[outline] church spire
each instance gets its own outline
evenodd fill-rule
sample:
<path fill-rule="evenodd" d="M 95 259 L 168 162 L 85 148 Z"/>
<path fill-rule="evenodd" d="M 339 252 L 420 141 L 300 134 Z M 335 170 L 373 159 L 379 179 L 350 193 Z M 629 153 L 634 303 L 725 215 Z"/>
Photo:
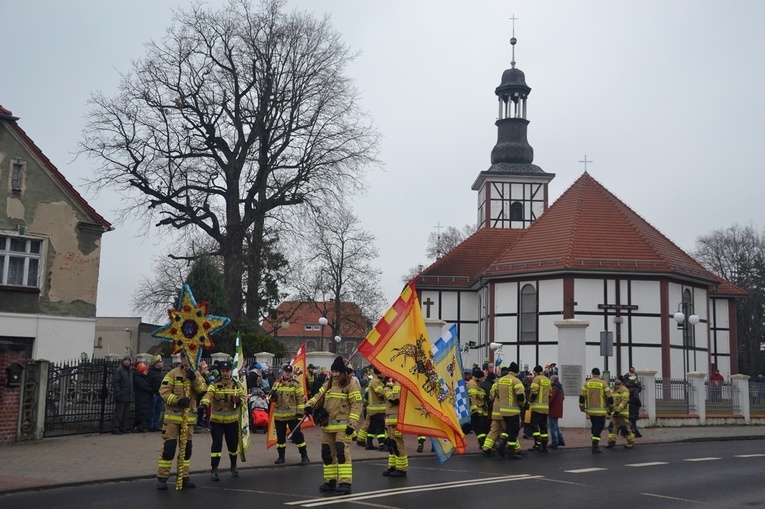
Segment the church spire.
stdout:
<path fill-rule="evenodd" d="M 504 71 L 500 85 L 496 88 L 495 93 L 498 97 L 499 103 L 498 119 L 496 123 L 498 130 L 498 140 L 491 154 L 491 164 L 506 163 L 521 163 L 529 164 L 533 162 L 533 149 L 527 141 L 527 100 L 531 90 L 525 81 L 525 75 L 521 70 L 516 68 L 515 49 L 517 42 L 514 32 L 514 22 L 517 18 L 513 15 L 513 34 L 510 40 L 512 51 L 511 68 Z"/>

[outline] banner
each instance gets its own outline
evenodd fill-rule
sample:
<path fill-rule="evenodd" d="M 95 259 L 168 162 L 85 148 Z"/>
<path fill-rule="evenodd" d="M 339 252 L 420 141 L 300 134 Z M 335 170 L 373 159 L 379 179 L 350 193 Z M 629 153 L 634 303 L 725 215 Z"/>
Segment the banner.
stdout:
<path fill-rule="evenodd" d="M 244 360 L 240 335 L 238 332 L 236 342 L 236 352 L 233 358 L 232 367 L 232 377 L 243 387 L 244 401 L 239 404 L 240 416 L 240 428 L 238 431 L 238 454 L 242 462 L 247 461 L 245 456 L 250 444 L 250 421 L 248 395 L 246 373 L 241 372 Z"/>
<path fill-rule="evenodd" d="M 437 364 L 427 332 L 414 285 L 411 281 L 393 305 L 378 322 L 359 347 L 359 351 L 369 362 L 386 376 L 393 378 L 401 384 L 402 390 L 400 401 L 398 430 L 403 433 L 421 435 L 447 440 L 459 454 L 465 453 L 466 442 L 455 410 L 456 384 L 450 381 L 448 363 Z"/>
<path fill-rule="evenodd" d="M 454 396 L 453 402 L 458 421 L 461 426 L 470 423 L 470 404 L 467 392 L 467 385 L 464 379 L 461 351 L 456 324 L 450 327 L 433 345 L 433 353 L 436 364 L 440 373 L 446 372 L 446 376 L 442 380 Z M 444 463 L 454 452 L 454 448 L 451 443 L 442 439 L 431 438 L 433 447 L 440 462 Z"/>

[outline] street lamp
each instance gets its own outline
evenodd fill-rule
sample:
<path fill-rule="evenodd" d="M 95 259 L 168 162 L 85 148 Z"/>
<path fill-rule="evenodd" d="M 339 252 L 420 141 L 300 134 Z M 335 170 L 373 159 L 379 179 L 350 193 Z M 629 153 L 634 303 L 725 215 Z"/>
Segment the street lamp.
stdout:
<path fill-rule="evenodd" d="M 328 320 L 325 315 L 324 317 L 323 314 L 319 319 L 319 323 L 321 327 L 321 351 L 324 351 L 324 327 L 328 324 Z"/>
<path fill-rule="evenodd" d="M 333 337 L 336 344 L 336 353 L 340 356 L 339 345 L 342 339 L 340 335 L 337 335 Z"/>
<path fill-rule="evenodd" d="M 678 326 L 683 332 L 683 346 L 684 356 L 683 354 L 684 369 L 686 376 L 690 367 L 689 356 L 689 348 L 695 347 L 695 330 L 689 326 L 694 326 L 700 322 L 700 318 L 694 312 L 694 308 L 692 303 L 684 299 L 683 301 L 678 304 L 678 309 L 672 318 L 677 322 Z M 695 368 L 695 354 L 694 356 L 694 370 Z"/>

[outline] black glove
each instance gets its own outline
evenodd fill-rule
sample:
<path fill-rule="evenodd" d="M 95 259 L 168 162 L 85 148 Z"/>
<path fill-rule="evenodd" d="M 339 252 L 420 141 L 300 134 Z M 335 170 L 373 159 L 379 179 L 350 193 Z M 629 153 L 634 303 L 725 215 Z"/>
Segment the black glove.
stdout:
<path fill-rule="evenodd" d="M 400 401 L 400 399 L 398 398 L 391 400 L 392 405 L 399 405 Z"/>
<path fill-rule="evenodd" d="M 349 425 L 346 428 L 345 433 L 347 437 L 352 436 L 355 431 L 355 428 Z"/>
<path fill-rule="evenodd" d="M 272 401 L 276 402 L 278 399 L 278 392 L 276 391 L 271 391 L 269 394 L 269 399 Z"/>
<path fill-rule="evenodd" d="M 618 410 L 614 410 L 612 413 L 612 416 L 617 417 L 619 416 L 619 412 Z"/>
<path fill-rule="evenodd" d="M 189 380 L 193 382 L 196 378 L 196 373 L 192 370 L 190 368 L 186 370 L 186 375 Z"/>
<path fill-rule="evenodd" d="M 181 408 L 188 408 L 190 405 L 190 398 L 186 397 L 183 397 L 178 400 L 177 406 Z"/>
<path fill-rule="evenodd" d="M 313 411 L 312 407 L 310 406 L 305 406 L 304 409 L 304 413 L 307 415 L 312 415 Z"/>
<path fill-rule="evenodd" d="M 206 414 L 206 413 L 208 406 L 205 404 L 200 404 L 198 408 L 198 414 Z"/>

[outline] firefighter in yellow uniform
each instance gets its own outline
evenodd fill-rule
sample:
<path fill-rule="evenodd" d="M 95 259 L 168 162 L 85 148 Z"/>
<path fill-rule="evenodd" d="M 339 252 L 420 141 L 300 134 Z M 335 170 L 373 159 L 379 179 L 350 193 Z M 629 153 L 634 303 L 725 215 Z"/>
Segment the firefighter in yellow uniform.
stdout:
<path fill-rule="evenodd" d="M 307 455 L 306 444 L 303 433 L 298 427 L 298 423 L 303 416 L 303 408 L 305 404 L 305 396 L 301 381 L 293 376 L 293 366 L 285 365 L 282 369 L 282 376 L 274 385 L 270 393 L 270 401 L 275 402 L 274 413 L 274 421 L 277 437 L 277 449 L 278 457 L 274 464 L 283 464 L 285 460 L 287 428 L 293 430 L 291 441 L 297 446 L 301 458 L 300 465 L 307 465 L 310 461 Z"/>
<path fill-rule="evenodd" d="M 551 392 L 551 383 L 548 377 L 544 375 L 542 366 L 538 365 L 533 368 L 534 374 L 530 389 L 530 394 L 531 426 L 533 431 L 534 445 L 531 449 L 531 451 L 547 453 L 548 433 L 547 421 L 549 412 L 549 399 Z"/>
<path fill-rule="evenodd" d="M 490 392 L 490 397 L 493 401 L 492 410 L 492 421 L 490 430 L 483 445 L 482 449 L 486 455 L 490 456 L 497 437 L 501 435 L 501 440 L 497 448 L 500 455 L 505 457 L 505 448 L 510 447 L 512 459 L 521 459 L 520 451 L 521 447 L 517 440 L 520 429 L 520 416 L 521 408 L 525 402 L 525 391 L 522 382 L 517 378 L 518 364 L 512 361 L 507 372 L 494 383 Z"/>
<path fill-rule="evenodd" d="M 218 467 L 221 460 L 224 435 L 230 461 L 230 471 L 233 477 L 238 477 L 237 460 L 238 437 L 240 422 L 240 406 L 244 404 L 244 389 L 232 375 L 232 364 L 228 361 L 224 361 L 219 364 L 220 378 L 209 385 L 207 392 L 200 402 L 200 409 L 211 408 L 210 421 L 210 432 L 212 440 L 211 451 L 211 480 L 219 482 Z"/>
<path fill-rule="evenodd" d="M 472 378 L 467 384 L 467 390 L 470 402 L 471 424 L 472 431 L 475 433 L 480 449 L 483 445 L 489 430 L 488 415 L 487 396 L 484 390 L 481 386 L 484 376 L 484 372 L 479 368 L 474 368 L 472 374 Z"/>
<path fill-rule="evenodd" d="M 192 439 L 194 424 L 194 417 L 189 418 L 188 415 L 196 416 L 196 395 L 205 393 L 207 387 L 202 377 L 190 369 L 188 360 L 184 350 L 180 356 L 181 364 L 169 371 L 162 381 L 159 391 L 160 396 L 165 403 L 164 421 L 162 430 L 163 448 L 158 463 L 157 480 L 157 488 L 161 490 L 167 490 L 167 482 L 176 450 L 179 446 L 179 440 L 184 418 L 184 411 L 188 409 L 187 416 L 185 455 L 183 459 L 183 488 L 196 488 L 195 484 L 189 478 L 190 459 L 192 454 Z"/>
<path fill-rule="evenodd" d="M 366 438 L 366 450 L 372 450 L 377 449 L 381 451 L 387 450 L 386 435 L 386 426 L 385 421 L 386 405 L 385 394 L 387 390 L 383 376 L 377 368 L 373 368 L 374 372 L 367 389 L 367 396 L 368 400 L 367 411 L 367 417 L 369 421 Z M 373 445 L 374 438 L 378 439 L 378 448 Z"/>
<path fill-rule="evenodd" d="M 331 366 L 331 376 L 318 392 L 308 403 L 304 410 L 307 415 L 314 414 L 314 421 L 321 426 L 322 434 L 321 456 L 324 465 L 323 470 L 324 483 L 318 488 L 324 492 L 334 491 L 339 494 L 351 493 L 352 483 L 351 440 L 362 411 L 362 403 L 360 387 L 358 381 L 347 373 L 342 357 L 336 357 Z M 321 401 L 323 406 L 314 413 L 312 408 Z"/>
<path fill-rule="evenodd" d="M 600 378 L 600 370 L 594 367 L 591 372 L 593 376 L 580 388 L 579 403 L 580 410 L 589 416 L 591 424 L 592 453 L 600 453 L 599 446 L 602 432 L 605 426 L 605 422 L 606 414 L 609 413 L 614 401 L 610 388 L 606 382 Z"/>
<path fill-rule="evenodd" d="M 612 448 L 615 446 L 617 433 L 620 432 L 627 440 L 626 448 L 630 448 L 634 447 L 634 439 L 635 437 L 629 424 L 629 403 L 630 395 L 629 390 L 624 384 L 624 377 L 620 374 L 614 384 L 613 392 L 613 409 L 611 413 L 611 419 L 612 427 L 608 434 L 608 443 L 606 448 Z"/>
<path fill-rule="evenodd" d="M 387 470 L 383 472 L 383 476 L 394 477 L 406 477 L 408 469 L 408 457 L 402 433 L 396 429 L 397 424 L 399 407 L 401 386 L 398 382 L 394 381 L 387 385 L 385 396 L 386 401 L 385 422 L 387 429 L 387 441 L 389 454 Z"/>

